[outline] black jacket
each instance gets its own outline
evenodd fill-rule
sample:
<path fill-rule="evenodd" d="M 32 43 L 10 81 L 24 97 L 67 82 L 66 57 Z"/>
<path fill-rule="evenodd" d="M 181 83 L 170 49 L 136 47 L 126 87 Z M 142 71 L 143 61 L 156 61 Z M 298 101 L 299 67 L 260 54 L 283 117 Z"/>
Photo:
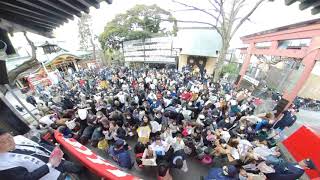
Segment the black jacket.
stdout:
<path fill-rule="evenodd" d="M 49 167 L 46 165 L 44 165 L 31 172 L 27 172 L 29 171 L 25 168 L 20 166 L 0 171 L 0 175 L 1 179 L 6 180 L 36 180 L 41 178 L 44 176 L 49 173 Z"/>

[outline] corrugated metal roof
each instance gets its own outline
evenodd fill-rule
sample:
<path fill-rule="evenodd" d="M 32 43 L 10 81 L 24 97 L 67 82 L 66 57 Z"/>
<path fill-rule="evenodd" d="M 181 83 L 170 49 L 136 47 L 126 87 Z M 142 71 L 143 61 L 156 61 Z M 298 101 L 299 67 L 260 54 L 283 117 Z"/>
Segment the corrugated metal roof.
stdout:
<path fill-rule="evenodd" d="M 73 20 L 75 16 L 81 17 L 81 12 L 89 13 L 89 7 L 94 6 L 95 8 L 99 8 L 99 3 L 103 0 L 0 0 L 0 27 L 7 29 L 20 30 L 24 29 L 25 30 L 49 37 L 52 35 L 52 30 L 61 25 L 69 20 Z M 105 0 L 110 4 L 112 3 L 112 0 Z"/>

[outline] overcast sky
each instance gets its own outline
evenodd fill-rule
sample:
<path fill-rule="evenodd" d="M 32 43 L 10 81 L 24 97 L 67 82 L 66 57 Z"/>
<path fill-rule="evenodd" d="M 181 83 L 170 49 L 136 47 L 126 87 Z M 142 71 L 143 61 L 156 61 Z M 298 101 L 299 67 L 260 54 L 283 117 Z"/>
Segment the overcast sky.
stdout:
<path fill-rule="evenodd" d="M 285 6 L 284 1 L 286 0 L 274 0 L 274 2 L 265 2 L 250 18 L 251 22 L 246 22 L 239 30 L 234 37 L 231 43 L 231 47 L 241 47 L 241 42 L 240 37 L 246 35 L 261 31 L 286 25 L 318 18 L 320 17 L 319 15 L 311 15 L 310 9 L 300 11 L 298 2 L 290 6 Z M 92 28 L 95 35 L 99 35 L 103 30 L 106 23 L 111 20 L 116 14 L 124 12 L 137 4 L 143 4 L 150 5 L 155 3 L 164 9 L 171 11 L 176 18 L 180 20 L 195 20 L 208 22 L 212 22 L 212 17 L 196 11 L 178 11 L 186 8 L 169 0 L 114 0 L 112 5 L 102 2 L 99 9 L 90 8 L 90 14 L 92 17 Z M 78 31 L 77 22 L 78 18 L 75 18 L 74 20 L 64 24 L 64 25 L 57 28 L 54 32 L 55 39 L 52 41 L 59 42 L 64 42 L 63 47 L 70 50 L 77 50 L 79 47 Z M 15 47 L 21 47 L 26 45 L 27 43 L 21 33 L 15 33 L 14 37 L 11 38 Z M 187 0 L 190 2 L 196 2 L 197 5 L 203 8 L 211 8 L 207 0 Z M 257 0 L 247 0 L 248 4 L 245 8 L 242 9 L 241 14 L 245 14 L 256 1 Z M 31 34 L 30 37 L 34 42 L 43 42 L 47 39 L 37 35 Z M 180 0 L 180 2 L 185 2 L 186 0 Z M 192 24 L 192 26 L 198 26 L 200 25 Z M 177 26 L 186 26 L 181 24 L 180 24 Z"/>

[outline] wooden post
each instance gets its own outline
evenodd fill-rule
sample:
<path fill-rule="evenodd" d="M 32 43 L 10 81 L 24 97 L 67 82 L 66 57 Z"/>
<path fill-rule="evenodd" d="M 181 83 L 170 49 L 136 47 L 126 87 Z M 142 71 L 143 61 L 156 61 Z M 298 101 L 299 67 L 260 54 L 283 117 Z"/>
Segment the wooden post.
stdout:
<path fill-rule="evenodd" d="M 247 54 L 245 56 L 245 60 L 243 62 L 240 72 L 239 71 L 240 78 L 236 86 L 237 86 L 238 89 L 240 85 L 244 75 L 245 75 L 246 72 L 250 64 L 252 53 L 252 51 L 255 45 L 253 44 L 255 43 L 250 43 L 250 45 L 247 50 Z"/>

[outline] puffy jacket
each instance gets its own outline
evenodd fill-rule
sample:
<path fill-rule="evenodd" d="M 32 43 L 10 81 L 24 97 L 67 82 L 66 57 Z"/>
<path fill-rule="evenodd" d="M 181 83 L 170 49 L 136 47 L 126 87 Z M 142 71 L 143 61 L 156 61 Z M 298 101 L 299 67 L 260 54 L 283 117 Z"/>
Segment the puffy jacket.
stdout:
<path fill-rule="evenodd" d="M 118 164 L 120 167 L 125 168 L 131 169 L 133 165 L 129 152 L 123 149 L 117 150 L 112 146 L 111 148 L 110 146 L 109 153 Z"/>
<path fill-rule="evenodd" d="M 236 180 L 239 178 L 233 177 L 229 177 L 224 175 L 223 172 L 222 168 L 211 168 L 208 173 L 208 176 L 205 177 L 204 180 Z"/>

